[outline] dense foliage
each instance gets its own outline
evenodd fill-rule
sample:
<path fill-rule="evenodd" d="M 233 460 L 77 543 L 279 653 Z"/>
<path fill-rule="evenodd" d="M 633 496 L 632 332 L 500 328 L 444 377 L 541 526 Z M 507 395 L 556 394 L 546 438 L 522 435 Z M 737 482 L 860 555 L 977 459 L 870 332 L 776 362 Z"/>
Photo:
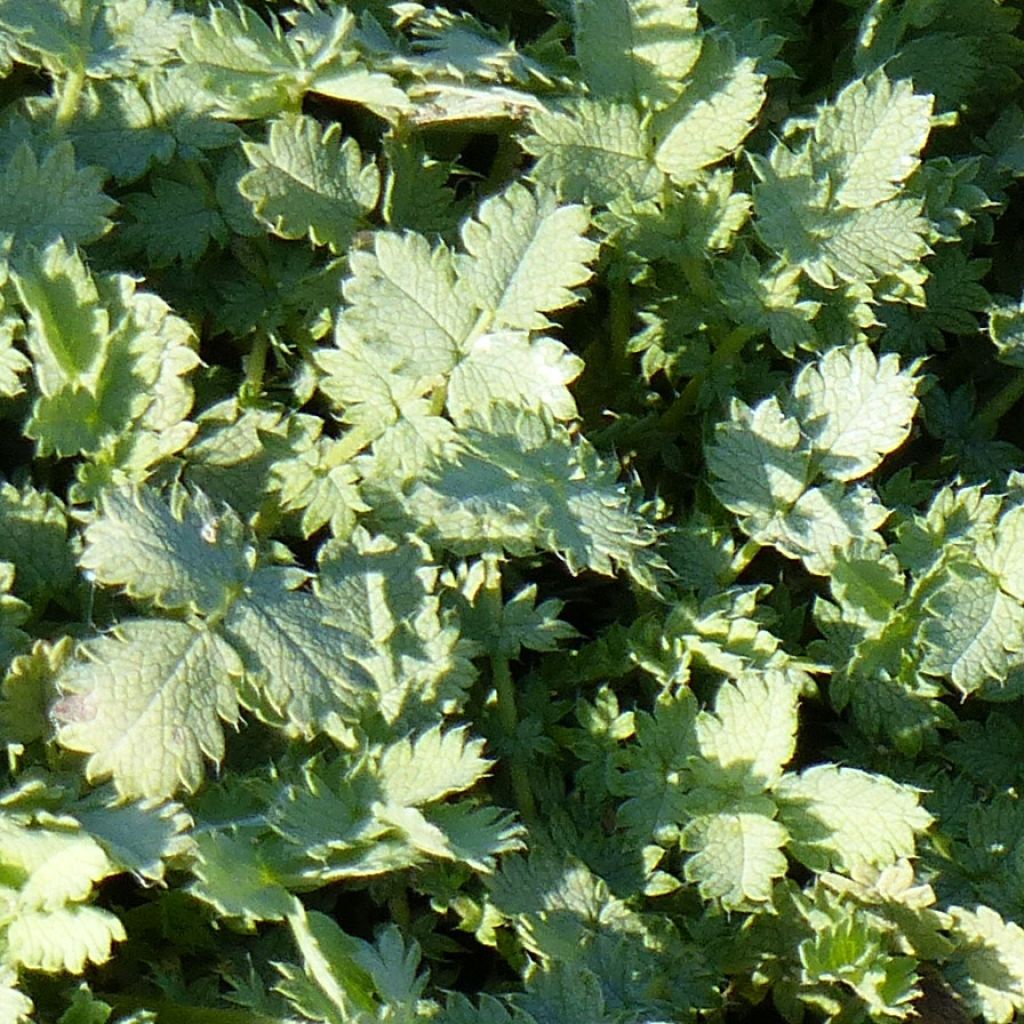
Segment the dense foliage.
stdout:
<path fill-rule="evenodd" d="M 0 1023 L 657 1024 L 767 1020 L 1008 1022 L 1024 1009 L 1024 387 L 1023 41 L 1015 8 L 994 0 L 468 0 L 460 8 L 385 1 L 0 0 L 0 741 L 8 753 L 0 790 Z"/>

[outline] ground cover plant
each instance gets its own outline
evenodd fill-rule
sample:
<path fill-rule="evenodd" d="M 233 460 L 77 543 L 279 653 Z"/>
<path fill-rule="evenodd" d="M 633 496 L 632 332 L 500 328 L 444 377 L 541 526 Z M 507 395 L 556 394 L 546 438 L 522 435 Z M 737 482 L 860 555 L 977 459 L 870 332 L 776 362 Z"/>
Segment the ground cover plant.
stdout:
<path fill-rule="evenodd" d="M 380 0 L 207 3 L 203 0 L 0 0 L 0 743 L 0 1023 L 673 1024 L 694 1021 L 1010 1021 L 1024 1009 L 1024 197 L 1024 46 L 1016 7 L 990 0 L 478 0 L 447 6 Z"/>

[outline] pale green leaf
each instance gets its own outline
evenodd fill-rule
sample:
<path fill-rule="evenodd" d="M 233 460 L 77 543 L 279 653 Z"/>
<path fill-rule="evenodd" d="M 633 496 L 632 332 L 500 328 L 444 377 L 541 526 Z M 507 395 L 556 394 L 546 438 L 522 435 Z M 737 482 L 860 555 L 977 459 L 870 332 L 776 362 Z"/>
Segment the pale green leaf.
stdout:
<path fill-rule="evenodd" d="M 36 384 L 44 396 L 56 395 L 67 383 L 80 383 L 92 389 L 97 388 L 110 343 L 111 313 L 101 302 L 97 284 L 77 251 L 59 242 L 47 248 L 36 260 L 25 261 L 12 276 L 19 298 L 30 316 L 26 343 L 33 360 Z"/>
<path fill-rule="evenodd" d="M 1016 304 L 994 305 L 989 310 L 988 333 L 999 354 L 1000 361 L 1015 366 L 1024 365 L 1024 297 Z"/>
<path fill-rule="evenodd" d="M 973 911 L 960 906 L 954 906 L 949 909 L 953 919 L 952 934 L 958 945 L 949 968 L 949 977 L 972 1014 L 979 1015 L 992 1024 L 1009 1024 L 1024 1008 L 1024 930 L 1013 921 L 1004 921 L 998 912 L 987 906 L 978 906 Z"/>
<path fill-rule="evenodd" d="M 933 98 L 928 95 L 915 95 L 912 82 L 905 80 L 892 83 L 880 70 L 864 79 L 857 79 L 841 91 L 834 103 L 823 107 L 814 125 L 814 158 L 826 170 L 834 185 L 834 202 L 852 208 L 874 206 L 897 195 L 902 183 L 919 167 L 921 151 L 930 133 Z"/>
<path fill-rule="evenodd" d="M 364 68 L 350 67 L 340 71 L 321 71 L 314 76 L 310 85 L 311 91 L 339 100 L 364 106 L 384 119 L 394 119 L 397 114 L 413 112 L 414 108 L 406 94 L 398 87 L 391 76 L 381 71 L 370 71 Z"/>
<path fill-rule="evenodd" d="M 248 684 L 259 692 L 259 710 L 265 717 L 307 737 L 320 730 L 343 735 L 346 723 L 356 720 L 366 693 L 372 689 L 372 680 L 356 658 L 367 653 L 367 647 L 358 637 L 325 621 L 325 606 L 314 592 L 298 589 L 305 580 L 305 574 L 297 570 L 269 567 L 257 570 L 224 619 L 222 627 L 243 660 Z"/>
<path fill-rule="evenodd" d="M 516 331 L 494 331 L 478 335 L 470 342 L 466 354 L 452 370 L 446 394 L 446 407 L 457 426 L 466 425 L 490 405 L 501 403 L 548 413 L 558 420 L 572 420 L 577 414 L 576 403 L 567 386 L 583 371 L 583 361 L 568 350 L 562 342 L 544 336 L 530 340 L 526 334 Z"/>
<path fill-rule="evenodd" d="M 401 543 L 382 536 L 372 538 L 361 528 L 356 529 L 347 545 L 327 544 L 320 552 L 319 593 L 324 604 L 324 618 L 364 640 L 367 652 L 356 657 L 372 678 L 377 691 L 376 709 L 391 726 L 419 727 L 433 720 L 438 708 L 459 702 L 476 673 L 466 658 L 455 621 L 442 610 L 436 591 L 438 571 L 426 546 L 412 537 Z"/>
<path fill-rule="evenodd" d="M 92 894 L 95 885 L 116 872 L 114 865 L 99 843 L 88 835 L 75 831 L 25 827 L 10 816 L 0 819 L 0 861 L 18 881 L 17 903 L 19 911 L 48 913 L 61 909 L 65 904 L 82 902 Z"/>
<path fill-rule="evenodd" d="M 70 455 L 115 448 L 125 433 L 153 430 L 174 434 L 191 408 L 194 393 L 187 378 L 199 362 L 195 336 L 187 322 L 172 313 L 168 305 L 155 294 L 137 290 L 137 280 L 122 274 L 91 276 L 78 253 L 57 242 L 36 259 L 23 261 L 16 276 L 19 296 L 31 315 L 28 342 L 40 394 L 25 431 L 39 441 L 40 452 Z"/>
<path fill-rule="evenodd" d="M 824 576 L 830 575 L 839 559 L 844 558 L 859 545 L 882 547 L 882 540 L 877 531 L 889 516 L 889 511 L 879 504 L 873 490 L 865 485 L 845 490 L 838 484 L 833 483 L 808 489 L 788 511 L 755 537 L 759 542 L 772 544 L 789 557 L 800 558 L 809 572 Z"/>
<path fill-rule="evenodd" d="M 33 1010 L 33 1002 L 29 997 L 17 989 L 17 973 L 10 967 L 6 965 L 0 969 L 0 1020 L 7 1024 L 22 1024 L 27 1021 Z"/>
<path fill-rule="evenodd" d="M 216 635 L 181 622 L 153 619 L 124 621 L 112 633 L 79 645 L 76 658 L 66 666 L 56 681 L 62 695 L 50 711 L 58 727 L 58 741 L 68 749 L 90 754 L 86 769 L 90 780 L 111 777 L 123 797 L 167 797 L 180 788 L 194 790 L 204 778 L 204 757 L 219 763 L 225 749 L 221 719 L 233 724 L 239 719 L 235 684 L 242 674 L 242 665 L 236 653 Z"/>
<path fill-rule="evenodd" d="M 215 501 L 230 505 L 240 516 L 248 517 L 259 511 L 264 503 L 275 463 L 309 448 L 323 428 L 320 419 L 299 413 L 286 417 L 282 407 L 263 403 L 250 407 L 231 397 L 208 408 L 197 418 L 200 433 L 187 450 L 186 479 Z"/>
<path fill-rule="evenodd" d="M 918 639 L 924 651 L 919 666 L 924 673 L 946 677 L 963 694 L 973 693 L 989 681 L 1004 682 L 1010 668 L 1024 663 L 1024 607 L 1001 590 L 997 579 L 971 563 L 959 562 L 948 566 L 939 584 L 926 601 Z"/>
<path fill-rule="evenodd" d="M 442 465 L 432 477 L 412 488 L 405 511 L 432 529 L 455 550 L 465 554 L 480 554 L 500 547 L 520 555 L 540 549 L 557 552 L 574 575 L 586 568 L 607 576 L 624 569 L 643 586 L 653 586 L 653 571 L 661 562 L 651 548 L 656 536 L 652 527 L 635 508 L 630 489 L 618 481 L 616 469 L 584 441 L 574 442 L 564 427 L 546 422 L 542 417 L 497 405 L 464 435 L 465 446 L 457 459 Z"/>
<path fill-rule="evenodd" d="M 654 165 L 647 123 L 632 105 L 587 99 L 578 99 L 554 109 L 539 111 L 531 115 L 530 124 L 534 132 L 522 141 L 526 150 L 538 158 L 531 172 L 534 179 L 556 191 L 566 200 L 605 204 L 625 194 L 635 199 L 651 198 L 658 193 L 664 177 Z"/>
<path fill-rule="evenodd" d="M 157 66 L 168 61 L 187 26 L 186 19 L 166 0 L 86 0 L 80 3 L 68 3 L 61 0 L 42 0 L 26 5 L 14 0 L 5 0 L 0 5 L 0 25 L 16 37 L 18 51 L 23 62 L 41 65 L 51 72 L 80 72 L 101 77 L 130 74 L 142 65 Z"/>
<path fill-rule="evenodd" d="M 473 218 L 465 222 L 461 234 L 466 254 L 455 257 L 460 287 L 475 306 L 493 315 L 493 325 L 534 330 L 551 326 L 544 314 L 573 304 L 579 300 L 575 290 L 592 276 L 588 265 L 597 257 L 598 245 L 585 237 L 589 224 L 588 210 L 578 205 L 559 206 L 550 192 L 539 188 L 534 194 L 516 181 L 503 192 L 484 201 Z"/>
<path fill-rule="evenodd" d="M 794 410 L 815 451 L 822 472 L 833 479 L 843 481 L 854 480 L 874 470 L 886 455 L 900 446 L 907 439 L 918 403 L 915 394 L 917 380 L 912 372 L 901 371 L 898 358 L 891 353 L 878 359 L 866 344 L 846 348 L 835 348 L 801 371 L 794 384 Z"/>
<path fill-rule="evenodd" d="M 703 899 L 720 901 L 725 910 L 751 909 L 770 900 L 775 880 L 785 875 L 788 863 L 782 849 L 788 838 L 787 830 L 771 817 L 772 805 L 767 801 L 765 809 L 758 804 L 746 810 L 741 803 L 735 809 L 693 818 L 683 830 L 681 845 L 684 850 L 692 851 L 685 864 L 685 878 L 697 886 Z"/>
<path fill-rule="evenodd" d="M 386 748 L 379 762 L 383 790 L 389 801 L 398 806 L 415 807 L 432 803 L 452 793 L 467 789 L 487 773 L 493 762 L 482 757 L 483 741 L 478 739 L 468 740 L 465 729 L 454 729 L 443 732 L 437 727 L 413 739 L 404 739 Z"/>
<path fill-rule="evenodd" d="M 358 474 L 350 463 L 343 460 L 345 452 L 344 442 L 322 437 L 306 451 L 275 463 L 271 469 L 270 489 L 279 495 L 282 509 L 287 512 L 301 512 L 301 531 L 308 538 L 327 524 L 335 537 L 348 537 L 354 528 L 359 514 L 369 509 L 360 496 Z"/>
<path fill-rule="evenodd" d="M 655 107 L 663 106 L 675 98 L 701 52 L 697 7 L 688 0 L 614 0 L 608 3 L 597 0 L 575 0 L 573 5 L 575 53 L 590 91 L 595 96 L 623 99 L 635 104 L 648 103 Z"/>
<path fill-rule="evenodd" d="M 445 1006 L 437 1020 L 439 1024 L 536 1024 L 530 1018 L 529 1022 L 526 1016 L 516 1011 L 510 1011 L 494 997 L 485 994 L 480 997 L 478 1006 L 474 1006 L 467 997 L 459 993 L 452 993 L 447 996 Z"/>
<path fill-rule="evenodd" d="M 743 792 L 762 792 L 781 778 L 783 766 L 793 757 L 796 742 L 798 686 L 786 673 L 770 670 L 765 672 L 745 674 L 735 681 L 722 683 L 715 698 L 714 712 L 701 712 L 696 721 L 696 733 L 702 757 L 710 763 L 696 768 L 708 784 L 724 786 L 742 786 Z"/>
<path fill-rule="evenodd" d="M 349 936 L 330 918 L 318 912 L 307 913 L 299 904 L 287 918 L 293 937 L 302 957 L 304 971 L 341 1020 L 351 1019 L 352 1011 L 360 1010 L 372 1012 L 376 1005 L 372 992 L 373 988 L 371 975 L 355 961 L 355 954 L 366 944 Z"/>
<path fill-rule="evenodd" d="M 301 82 L 302 60 L 289 46 L 278 25 L 271 29 L 253 10 L 240 6 L 234 10 L 223 7 L 214 8 L 207 19 L 196 18 L 191 21 L 189 32 L 177 47 L 185 65 L 185 72 L 195 89 L 214 99 L 225 115 L 239 119 L 268 117 L 292 106 L 303 90 Z"/>
<path fill-rule="evenodd" d="M 29 360 L 14 344 L 15 340 L 22 332 L 22 324 L 16 310 L 8 308 L 4 298 L 0 295 L 0 398 L 12 398 L 24 392 L 25 388 L 22 376 L 31 366 Z"/>
<path fill-rule="evenodd" d="M 901 858 L 914 856 L 916 835 L 925 831 L 934 819 L 920 804 L 918 791 L 900 784 L 885 776 L 829 764 L 820 764 L 797 773 L 788 773 L 774 786 L 773 794 L 779 806 L 779 817 L 790 833 L 789 849 L 795 856 L 814 870 L 831 869 L 843 871 L 865 864 L 883 867 Z"/>
<path fill-rule="evenodd" d="M 333 254 L 347 248 L 359 224 L 376 205 L 380 187 L 379 173 L 373 163 L 363 164 L 358 144 L 351 138 L 342 138 L 340 125 L 334 123 L 324 132 L 314 118 L 303 116 L 285 116 L 271 122 L 267 144 L 244 143 L 243 147 L 252 169 L 239 180 L 238 189 L 251 204 L 254 214 L 276 234 L 287 239 L 309 237 L 313 244 L 327 246 Z"/>
<path fill-rule="evenodd" d="M 1019 602 L 1024 602 L 1024 505 L 1014 505 L 1000 516 L 993 536 L 985 538 L 978 547 L 978 560 L 981 566 L 998 579 L 1000 587 Z"/>
<path fill-rule="evenodd" d="M 50 736 L 51 730 L 48 711 L 55 697 L 54 680 L 71 652 L 73 641 L 66 636 L 54 644 L 44 641 L 36 641 L 29 651 L 13 659 L 4 676 L 0 688 L 0 737 L 10 748 L 17 744 L 24 745 Z"/>
<path fill-rule="evenodd" d="M 65 906 L 52 911 L 25 910 L 6 929 L 6 957 L 10 961 L 30 969 L 53 973 L 62 971 L 80 975 L 87 963 L 102 964 L 110 958 L 113 943 L 126 940 L 126 933 L 120 921 L 107 910 L 95 906 Z"/>
<path fill-rule="evenodd" d="M 654 163 L 679 186 L 692 184 L 706 168 L 733 154 L 752 129 L 765 98 L 765 76 L 756 71 L 756 61 L 749 57 L 738 57 L 734 45 L 728 36 L 711 33 L 704 36 L 699 60 L 681 98 L 655 118 L 654 129 L 659 139 L 654 155 Z"/>
<path fill-rule="evenodd" d="M 911 199 L 898 199 L 873 207 L 833 213 L 821 218 L 816 227 L 816 234 L 821 253 L 807 261 L 805 268 L 811 279 L 824 287 L 834 287 L 837 281 L 873 283 L 891 275 L 912 286 L 923 284 L 924 274 L 919 267 L 920 260 L 931 251 L 927 243 L 927 222 L 921 215 L 920 203 Z"/>
<path fill-rule="evenodd" d="M 151 600 L 163 608 L 193 609 L 209 614 L 225 607 L 232 595 L 252 574 L 255 554 L 236 515 L 226 506 L 217 507 L 200 493 L 191 501 L 182 489 L 173 493 L 170 506 L 148 487 L 129 491 L 114 491 L 104 495 L 99 516 L 87 526 L 81 565 L 104 585 L 122 587 L 133 598 Z"/>
<path fill-rule="evenodd" d="M 427 240 L 411 233 L 403 236 L 377 231 L 372 252 L 353 252 L 350 257 L 352 276 L 344 285 L 344 295 L 348 305 L 342 313 L 342 322 L 365 337 L 373 337 L 376 359 L 399 358 L 403 374 L 415 377 L 447 373 L 453 368 L 476 318 L 473 308 L 458 296 L 451 252 L 443 245 L 431 250 Z"/>
<path fill-rule="evenodd" d="M 714 478 L 712 486 L 717 497 L 730 510 L 743 517 L 745 529 L 754 536 L 767 529 L 773 516 L 793 505 L 804 491 L 810 471 L 810 457 L 801 447 L 802 438 L 799 422 L 785 415 L 776 399 L 771 397 L 752 409 L 737 399 L 731 400 L 730 419 L 716 426 L 714 443 L 706 450 L 708 467 Z"/>

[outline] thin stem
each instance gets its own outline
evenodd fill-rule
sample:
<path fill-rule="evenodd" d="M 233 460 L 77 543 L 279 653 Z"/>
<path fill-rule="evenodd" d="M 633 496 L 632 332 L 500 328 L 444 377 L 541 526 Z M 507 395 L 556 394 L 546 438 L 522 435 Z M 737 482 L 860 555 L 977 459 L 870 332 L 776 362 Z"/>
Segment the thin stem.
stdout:
<path fill-rule="evenodd" d="M 1013 407 L 1024 395 L 1024 371 L 1018 370 L 1002 388 L 986 402 L 979 414 L 978 421 L 980 425 L 993 430 L 1000 419 L 1010 411 Z"/>
<path fill-rule="evenodd" d="M 763 545 L 753 540 L 747 540 L 735 554 L 729 566 L 729 573 L 730 581 L 737 579 L 745 570 L 760 551 Z"/>
<path fill-rule="evenodd" d="M 497 697 L 498 717 L 505 735 L 511 739 L 518 731 L 519 718 L 515 698 L 515 693 L 509 661 L 496 647 L 491 652 L 491 674 Z M 514 754 L 508 767 L 514 796 L 522 818 L 528 822 L 536 819 L 536 806 L 525 765 L 518 756 Z M 489 555 L 484 558 L 485 569 L 484 598 L 490 619 L 497 629 L 503 612 L 500 566 L 496 555 Z"/>
<path fill-rule="evenodd" d="M 625 277 L 617 277 L 610 282 L 609 290 L 610 345 L 609 374 L 612 383 L 627 374 L 629 370 L 629 355 L 628 348 L 631 332 L 633 311 L 629 283 Z"/>
<path fill-rule="evenodd" d="M 680 394 L 660 418 L 659 427 L 665 433 L 674 434 L 680 431 L 685 421 L 695 410 L 700 392 L 708 373 L 698 373 L 693 376 Z M 718 344 L 710 362 L 709 370 L 718 370 L 734 360 L 755 332 L 751 327 L 739 326 L 729 332 Z"/>
<path fill-rule="evenodd" d="M 77 69 L 67 74 L 63 81 L 55 117 L 57 125 L 65 128 L 73 119 L 77 112 L 82 92 L 86 81 L 85 69 Z"/>
<path fill-rule="evenodd" d="M 155 1013 L 161 1024 L 287 1024 L 287 1018 L 271 1017 L 248 1009 L 220 1008 L 185 1005 L 162 998 L 133 997 L 120 994 L 96 993 L 96 997 L 109 1004 L 118 1012 L 129 1012 L 137 1010 L 149 1010 Z"/>
<path fill-rule="evenodd" d="M 262 393 L 266 362 L 269 346 L 269 336 L 265 331 L 261 330 L 256 333 L 253 344 L 246 359 L 246 375 L 243 390 L 245 396 L 251 399 L 256 399 Z"/>

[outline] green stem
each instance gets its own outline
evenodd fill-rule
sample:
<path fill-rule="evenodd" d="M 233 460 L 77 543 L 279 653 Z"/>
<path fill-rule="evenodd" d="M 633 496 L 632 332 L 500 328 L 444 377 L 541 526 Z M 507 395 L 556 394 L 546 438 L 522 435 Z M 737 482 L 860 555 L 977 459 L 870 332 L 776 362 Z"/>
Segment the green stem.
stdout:
<path fill-rule="evenodd" d="M 747 540 L 735 554 L 730 564 L 729 571 L 730 583 L 738 578 L 746 569 L 762 548 L 761 544 L 753 540 Z"/>
<path fill-rule="evenodd" d="M 999 421 L 1024 395 L 1024 371 L 1017 371 L 1003 387 L 993 396 L 986 403 L 980 412 L 978 418 L 979 424 L 993 431 Z"/>
<path fill-rule="evenodd" d="M 664 433 L 674 434 L 680 431 L 685 421 L 695 410 L 700 392 L 708 373 L 698 373 L 693 376 L 680 394 L 660 418 L 659 427 Z M 738 326 L 728 333 L 717 346 L 710 362 L 709 371 L 720 369 L 735 359 L 755 332 L 751 327 Z"/>
<path fill-rule="evenodd" d="M 498 717 L 505 735 L 511 739 L 518 731 L 519 718 L 515 698 L 515 691 L 508 659 L 495 647 L 491 653 L 491 673 L 496 692 Z M 536 806 L 526 767 L 518 755 L 514 755 L 508 767 L 515 800 L 522 818 L 528 823 L 536 819 Z M 485 569 L 484 598 L 491 621 L 498 630 L 503 610 L 501 576 L 498 555 L 486 555 L 484 559 Z"/>
<path fill-rule="evenodd" d="M 404 932 L 408 932 L 411 928 L 412 916 L 408 898 L 408 890 L 404 887 L 390 897 L 388 903 L 394 923 Z"/>
<path fill-rule="evenodd" d="M 155 1013 L 161 1024 L 287 1024 L 286 1018 L 272 1017 L 249 1010 L 243 1009 L 188 1006 L 161 998 L 132 997 L 120 994 L 97 993 L 96 997 L 111 1005 L 117 1013 L 127 1013 L 138 1010 L 149 1010 Z"/>
<path fill-rule="evenodd" d="M 630 359 L 628 349 L 631 333 L 633 311 L 629 283 L 624 276 L 612 280 L 609 286 L 610 354 L 608 370 L 610 380 L 614 382 L 627 375 L 630 367 Z"/>
<path fill-rule="evenodd" d="M 265 331 L 259 330 L 255 335 L 254 341 L 246 360 L 246 375 L 242 390 L 245 397 L 253 400 L 259 397 L 262 392 L 264 376 L 269 345 L 269 336 Z"/>
<path fill-rule="evenodd" d="M 86 81 L 85 69 L 77 69 L 68 74 L 63 81 L 55 117 L 57 125 L 64 127 L 70 123 L 77 112 L 82 92 Z"/>

